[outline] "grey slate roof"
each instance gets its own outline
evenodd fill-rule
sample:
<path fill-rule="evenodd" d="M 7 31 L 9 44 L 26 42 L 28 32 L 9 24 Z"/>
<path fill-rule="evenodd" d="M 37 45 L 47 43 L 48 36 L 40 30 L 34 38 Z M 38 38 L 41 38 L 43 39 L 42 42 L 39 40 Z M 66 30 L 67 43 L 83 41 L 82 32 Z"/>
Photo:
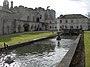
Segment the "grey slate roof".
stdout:
<path fill-rule="evenodd" d="M 69 14 L 65 15 L 61 15 L 56 19 L 76 19 L 83 18 L 87 18 L 87 17 L 81 14 Z"/>

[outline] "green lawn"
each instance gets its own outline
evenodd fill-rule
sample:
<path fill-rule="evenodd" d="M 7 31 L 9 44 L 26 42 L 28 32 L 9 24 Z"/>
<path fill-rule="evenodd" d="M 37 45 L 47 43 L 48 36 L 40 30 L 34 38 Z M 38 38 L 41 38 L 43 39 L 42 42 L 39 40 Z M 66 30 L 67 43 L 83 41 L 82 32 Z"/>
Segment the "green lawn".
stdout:
<path fill-rule="evenodd" d="M 84 37 L 85 49 L 85 57 L 86 59 L 85 58 L 86 62 L 86 66 L 84 67 L 90 67 L 90 31 L 85 31 L 84 33 Z"/>
<path fill-rule="evenodd" d="M 3 47 L 4 41 L 7 45 L 11 45 L 23 42 L 28 41 L 39 38 L 44 37 L 51 35 L 52 35 L 52 32 L 33 32 L 31 33 L 25 33 L 12 35 L 6 36 L 0 36 L 0 47 Z"/>

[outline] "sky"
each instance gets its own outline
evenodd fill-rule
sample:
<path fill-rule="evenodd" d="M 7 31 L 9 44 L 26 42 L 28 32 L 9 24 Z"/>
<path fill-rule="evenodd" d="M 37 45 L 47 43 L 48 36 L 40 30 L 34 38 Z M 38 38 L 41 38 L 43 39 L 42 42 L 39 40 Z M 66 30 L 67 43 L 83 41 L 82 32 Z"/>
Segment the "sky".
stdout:
<path fill-rule="evenodd" d="M 90 0 L 7 0 L 10 2 L 13 1 L 14 2 L 14 6 L 17 6 L 22 5 L 26 7 L 33 8 L 38 7 L 42 7 L 46 9 L 48 5 L 49 7 L 50 5 L 49 9 L 52 9 L 56 11 L 56 17 L 60 16 L 61 14 L 65 15 L 63 14 L 81 14 L 86 15 L 88 11 L 89 13 L 90 9 L 90 3 L 89 5 L 90 1 Z M 3 3 L 4 0 L 0 0 L 0 4 L 2 7 Z M 11 3 L 9 3 L 9 4 L 10 4 Z"/>

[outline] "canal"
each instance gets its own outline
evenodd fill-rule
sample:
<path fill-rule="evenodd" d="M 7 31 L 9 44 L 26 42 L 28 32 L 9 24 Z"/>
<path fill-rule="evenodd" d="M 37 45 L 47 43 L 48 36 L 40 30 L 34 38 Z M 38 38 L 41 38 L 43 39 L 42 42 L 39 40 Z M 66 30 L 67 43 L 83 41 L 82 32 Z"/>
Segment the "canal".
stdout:
<path fill-rule="evenodd" d="M 73 43 L 76 38 L 76 36 L 61 36 L 61 40 L 59 41 L 56 40 L 56 36 L 55 38 L 47 39 L 32 43 L 32 44 L 21 47 L 11 50 L 10 49 L 10 54 L 14 56 L 15 56 L 15 62 L 18 63 L 18 67 L 56 67 L 60 61 L 61 61 L 68 51 L 71 44 L 72 46 Z"/>

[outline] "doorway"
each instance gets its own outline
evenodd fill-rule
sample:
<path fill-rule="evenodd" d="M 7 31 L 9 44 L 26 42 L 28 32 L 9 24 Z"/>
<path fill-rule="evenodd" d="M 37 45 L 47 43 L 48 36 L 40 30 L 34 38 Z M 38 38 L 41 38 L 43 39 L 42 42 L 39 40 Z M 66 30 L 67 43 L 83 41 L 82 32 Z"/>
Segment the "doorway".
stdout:
<path fill-rule="evenodd" d="M 36 22 L 39 22 L 40 21 L 38 17 L 36 20 Z"/>
<path fill-rule="evenodd" d="M 24 32 L 28 32 L 29 30 L 29 24 L 25 24 L 23 25 L 24 29 Z"/>

